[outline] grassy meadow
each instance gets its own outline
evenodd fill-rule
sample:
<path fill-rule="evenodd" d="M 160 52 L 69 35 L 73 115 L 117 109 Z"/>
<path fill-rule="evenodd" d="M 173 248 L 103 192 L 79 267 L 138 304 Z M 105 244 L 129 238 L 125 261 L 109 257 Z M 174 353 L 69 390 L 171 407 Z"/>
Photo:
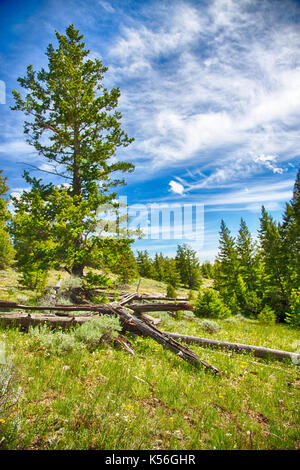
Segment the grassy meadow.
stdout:
<path fill-rule="evenodd" d="M 7 367 L 5 361 L 14 365 L 15 375 L 11 392 L 13 405 L 0 419 L 0 449 L 134 449 L 151 450 L 234 449 L 238 450 L 263 449 L 300 449 L 299 424 L 299 367 L 291 362 L 256 358 L 249 354 L 239 354 L 189 345 L 197 354 L 221 370 L 220 376 L 214 376 L 208 371 L 197 369 L 164 349 L 150 338 L 143 338 L 127 333 L 135 351 L 135 357 L 122 350 L 103 345 L 92 351 L 86 347 L 76 348 L 61 352 L 42 346 L 33 334 L 0 326 L 0 344 L 2 348 L 2 368 Z M 191 320 L 180 314 L 175 318 L 161 312 L 152 314 L 162 319 L 161 330 L 292 351 L 299 351 L 299 331 L 282 324 L 269 326 L 239 317 L 217 321 L 220 330 L 212 333 L 203 329 L 199 320 L 189 313 Z M 1 298 L 27 303 L 35 301 L 36 292 L 17 288 L 17 274 L 12 270 L 0 272 Z M 141 292 L 166 294 L 166 287 L 164 283 L 143 279 L 140 288 Z M 59 273 L 52 272 L 49 282 L 53 285 L 58 281 Z M 188 293 L 183 289 L 178 291 L 178 296 Z M 136 290 L 134 283 L 127 290 Z"/>

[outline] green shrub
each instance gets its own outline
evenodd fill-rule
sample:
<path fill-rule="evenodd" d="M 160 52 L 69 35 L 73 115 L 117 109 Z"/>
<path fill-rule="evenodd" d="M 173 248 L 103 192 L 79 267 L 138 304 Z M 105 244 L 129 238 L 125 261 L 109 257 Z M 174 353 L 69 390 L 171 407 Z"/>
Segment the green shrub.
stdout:
<path fill-rule="evenodd" d="M 22 276 L 19 282 L 22 285 L 30 288 L 31 289 L 36 289 L 39 291 L 44 291 L 47 285 L 48 277 L 48 272 L 46 271 L 41 270 L 37 269 L 38 270 L 23 268 L 22 272 Z"/>
<path fill-rule="evenodd" d="M 61 291 L 63 291 L 74 288 L 82 287 L 82 279 L 77 276 L 70 275 L 70 276 L 65 279 L 61 282 Z"/>
<path fill-rule="evenodd" d="M 222 318 L 226 318 L 230 316 L 231 312 L 228 307 L 224 304 L 222 299 L 217 291 L 211 288 L 205 288 L 207 289 L 200 290 L 196 301 L 195 306 L 194 312 L 196 316 L 201 317 Z"/>
<path fill-rule="evenodd" d="M 265 306 L 262 311 L 258 314 L 257 318 L 260 323 L 268 325 L 272 325 L 276 323 L 276 315 L 274 311 L 268 306 Z"/>
<path fill-rule="evenodd" d="M 112 281 L 108 276 L 101 274 L 97 274 L 90 271 L 84 276 L 83 280 L 83 284 L 85 288 L 91 288 L 97 286 L 109 287 L 112 283 Z"/>
<path fill-rule="evenodd" d="M 176 298 L 177 296 L 176 290 L 175 289 L 172 284 L 169 283 L 167 286 L 167 297 Z"/>
<path fill-rule="evenodd" d="M 188 296 L 188 300 L 193 301 L 195 300 L 195 295 L 193 291 L 194 290 L 189 290 Z"/>
<path fill-rule="evenodd" d="M 4 364 L 0 363 L 0 419 L 4 419 L 11 409 L 12 407 L 16 405 L 20 396 L 22 391 L 21 388 L 16 386 L 16 375 L 14 366 L 8 363 Z"/>
<path fill-rule="evenodd" d="M 93 348 L 100 344 L 101 339 L 104 335 L 108 335 L 112 338 L 116 337 L 122 329 L 119 319 L 118 317 L 104 315 L 100 317 L 84 323 L 75 330 L 75 335 L 76 339 L 85 343 L 89 347 Z"/>
<path fill-rule="evenodd" d="M 225 319 L 224 318 L 224 322 L 231 324 L 238 324 L 239 320 L 235 317 L 231 316 L 232 317 L 229 317 Z"/>
<path fill-rule="evenodd" d="M 109 301 L 109 300 L 106 294 L 104 294 L 100 296 L 95 296 L 91 299 L 94 304 L 99 304 L 108 303 Z"/>
<path fill-rule="evenodd" d="M 289 324 L 294 327 L 300 327 L 300 288 L 298 289 L 293 289 L 291 293 L 290 306 L 289 312 L 286 313 L 286 316 L 285 321 Z"/>
<path fill-rule="evenodd" d="M 4 269 L 12 265 L 14 260 L 14 255 L 15 253 L 9 236 L 6 230 L 5 229 L 4 224 L 0 222 L 0 269 Z"/>
<path fill-rule="evenodd" d="M 34 340 L 34 346 L 41 347 L 52 353 L 59 355 L 70 352 L 80 349 L 81 345 L 77 341 L 72 333 L 65 333 L 61 331 L 51 331 L 47 325 L 42 325 L 37 327 L 29 327 L 29 334 Z"/>
<path fill-rule="evenodd" d="M 212 320 L 208 320 L 206 319 L 199 322 L 199 327 L 204 330 L 209 332 L 210 333 L 216 333 L 220 331 L 221 327 L 219 324 Z"/>

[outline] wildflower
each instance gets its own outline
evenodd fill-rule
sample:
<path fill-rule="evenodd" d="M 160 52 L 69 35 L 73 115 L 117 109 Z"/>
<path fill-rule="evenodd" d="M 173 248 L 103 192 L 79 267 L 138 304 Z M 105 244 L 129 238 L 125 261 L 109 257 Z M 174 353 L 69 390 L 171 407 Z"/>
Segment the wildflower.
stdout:
<path fill-rule="evenodd" d="M 219 394 L 219 398 L 223 398 L 225 397 L 221 394 Z"/>
<path fill-rule="evenodd" d="M 0 419 L 0 424 L 4 424 L 5 422 L 5 420 L 4 419 Z"/>

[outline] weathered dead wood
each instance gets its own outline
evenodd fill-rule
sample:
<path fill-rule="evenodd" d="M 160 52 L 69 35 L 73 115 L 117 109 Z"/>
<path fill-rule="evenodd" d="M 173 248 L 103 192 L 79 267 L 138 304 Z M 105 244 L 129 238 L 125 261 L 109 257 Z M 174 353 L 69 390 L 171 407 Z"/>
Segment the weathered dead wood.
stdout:
<path fill-rule="evenodd" d="M 109 304 L 74 304 L 72 305 L 58 304 L 46 306 L 30 306 L 19 304 L 15 302 L 5 301 L 0 301 L 0 308 L 8 308 L 24 310 L 39 311 L 59 311 L 66 312 L 87 311 L 103 313 L 107 312 L 106 306 Z M 130 308 L 136 312 L 167 311 L 189 310 L 193 311 L 193 305 L 183 302 L 176 302 L 174 303 L 161 303 L 139 304 L 131 304 Z M 134 300 L 138 297 L 138 293 L 133 293 L 122 298 L 118 303 L 120 305 L 124 305 Z"/>
<path fill-rule="evenodd" d="M 190 299 L 186 298 L 184 298 L 176 297 L 178 298 L 160 296 L 153 296 L 144 294 L 139 298 L 142 300 L 152 300 L 169 301 L 174 301 L 172 302 L 180 301 L 184 301 L 186 302 Z"/>
<path fill-rule="evenodd" d="M 27 329 L 31 326 L 36 326 L 42 324 L 46 324 L 53 328 L 58 327 L 67 328 L 75 325 L 79 325 L 90 320 L 95 317 L 79 317 L 81 316 L 73 317 L 60 317 L 42 314 L 28 314 L 20 313 L 4 312 L 0 312 L 0 324 L 3 323 L 8 326 L 19 326 L 23 329 Z"/>
<path fill-rule="evenodd" d="M 120 305 L 124 305 L 134 300 L 139 297 L 139 294 L 137 293 L 131 293 L 133 294 L 128 294 L 122 297 L 122 299 L 118 302 Z"/>
<path fill-rule="evenodd" d="M 174 302 L 172 303 L 160 303 L 138 304 L 131 304 L 129 307 L 136 312 L 141 312 L 162 311 L 172 311 L 187 310 L 191 311 L 193 310 L 193 306 L 192 305 L 185 302 Z"/>
<path fill-rule="evenodd" d="M 200 364 L 206 368 L 211 370 L 214 374 L 218 374 L 219 370 L 207 362 L 200 359 L 198 355 L 191 350 L 171 338 L 168 334 L 161 331 L 151 324 L 147 323 L 131 313 L 129 309 L 122 307 L 116 303 L 108 304 L 106 305 L 111 311 L 113 313 L 117 312 L 128 328 L 130 330 L 130 325 L 134 326 L 142 335 L 151 337 L 152 338 L 164 347 L 170 350 L 183 359 L 194 364 L 194 365 L 199 366 Z"/>
<path fill-rule="evenodd" d="M 113 342 L 118 345 L 119 345 L 130 354 L 133 355 L 135 355 L 135 353 L 132 345 L 130 341 L 124 336 L 120 334 L 118 337 L 114 338 Z"/>
<path fill-rule="evenodd" d="M 274 357 L 280 360 L 284 359 L 289 358 L 296 364 L 300 364 L 300 354 L 284 351 L 250 345 L 220 341 L 198 337 L 190 336 L 167 332 L 170 337 L 182 340 L 188 343 L 195 343 L 205 347 L 214 347 L 227 349 L 232 350 L 236 352 L 244 352 L 242 351 L 252 352 L 254 356 L 263 357 Z"/>

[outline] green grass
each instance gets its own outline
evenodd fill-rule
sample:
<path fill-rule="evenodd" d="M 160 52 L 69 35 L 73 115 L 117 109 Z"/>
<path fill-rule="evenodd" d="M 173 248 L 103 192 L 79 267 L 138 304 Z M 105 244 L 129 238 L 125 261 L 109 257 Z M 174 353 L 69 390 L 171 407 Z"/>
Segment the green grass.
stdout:
<path fill-rule="evenodd" d="M 19 373 L 16 385 L 22 389 L 21 399 L 1 426 L 2 447 L 12 449 L 293 449 L 298 448 L 297 433 L 297 399 L 299 380 L 297 368 L 293 364 L 254 358 L 250 355 L 242 355 L 192 346 L 193 350 L 220 369 L 223 373 L 218 377 L 185 363 L 150 339 L 136 338 L 133 342 L 136 353 L 134 357 L 121 350 L 101 348 L 91 353 L 86 348 L 59 356 L 36 345 L 32 337 L 15 329 L 1 329 L 0 336 Z M 283 347 L 282 334 L 293 344 L 295 332 L 286 327 L 274 327 L 265 330 L 276 338 L 276 328 L 279 336 L 272 347 Z M 252 337 L 249 329 L 244 336 L 244 322 L 234 326 L 239 341 L 247 342 Z M 234 335 L 233 326 L 222 322 L 222 331 L 214 336 L 229 339 Z M 173 318 L 169 325 L 165 319 L 163 326 L 175 330 Z M 254 332 L 256 327 L 263 333 L 263 327 L 250 324 Z M 195 327 L 191 325 L 190 333 L 195 334 Z M 257 344 L 255 334 L 251 342 Z M 270 344 L 266 338 L 263 344 Z"/>
<path fill-rule="evenodd" d="M 161 347 L 154 340 L 130 336 L 136 353 L 134 357 L 121 350 L 103 346 L 90 353 L 86 347 L 61 354 L 57 354 L 40 346 L 32 336 L 15 328 L 6 329 L 2 327 L 0 331 L 0 344 L 4 343 L 7 357 L 15 364 L 17 372 L 16 388 L 20 387 L 21 392 L 17 403 L 6 417 L 0 415 L 0 448 L 11 449 L 168 449 L 299 449 L 299 367 L 290 362 L 256 358 L 249 354 L 238 354 L 191 345 L 192 349 L 202 358 L 209 361 L 221 371 L 221 376 L 213 376 L 210 372 L 195 368 Z M 171 318 L 167 313 L 155 313 L 164 320 L 159 326 L 162 330 L 293 351 L 299 347 L 299 332 L 284 325 L 264 326 L 255 321 L 217 321 L 221 328 L 218 333 L 209 333 L 201 329 L 197 321 Z M 151 281 L 153 289 L 162 293 L 164 286 Z M 149 292 L 146 280 L 140 291 Z"/>

